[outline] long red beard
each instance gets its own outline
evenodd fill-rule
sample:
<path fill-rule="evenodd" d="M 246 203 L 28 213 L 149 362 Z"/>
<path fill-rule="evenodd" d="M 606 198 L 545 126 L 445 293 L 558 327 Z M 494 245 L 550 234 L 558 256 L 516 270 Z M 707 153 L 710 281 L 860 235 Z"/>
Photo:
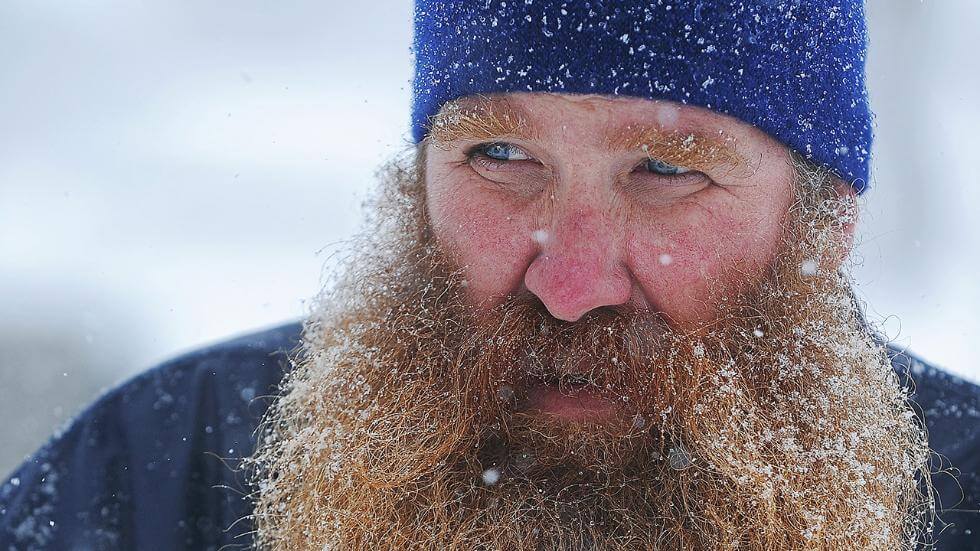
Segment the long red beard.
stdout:
<path fill-rule="evenodd" d="M 266 549 L 911 549 L 930 511 L 925 438 L 882 349 L 862 326 L 843 278 L 834 272 L 801 277 L 798 262 L 829 254 L 811 232 L 834 229 L 817 217 L 829 210 L 812 206 L 812 218 L 794 221 L 792 243 L 770 277 L 703 329 L 680 334 L 654 314 L 604 312 L 573 325 L 554 320 L 536 303 L 518 296 L 491 312 L 475 313 L 466 304 L 457 272 L 428 238 L 417 187 L 401 172 L 378 216 L 387 221 L 333 292 L 325 296 L 307 327 L 305 347 L 267 419 L 252 465 L 256 488 L 256 544 Z M 526 412 L 526 392 L 536 384 L 563 383 L 572 366 L 589 365 L 588 383 L 614 397 L 620 410 L 612 422 L 569 422 Z"/>

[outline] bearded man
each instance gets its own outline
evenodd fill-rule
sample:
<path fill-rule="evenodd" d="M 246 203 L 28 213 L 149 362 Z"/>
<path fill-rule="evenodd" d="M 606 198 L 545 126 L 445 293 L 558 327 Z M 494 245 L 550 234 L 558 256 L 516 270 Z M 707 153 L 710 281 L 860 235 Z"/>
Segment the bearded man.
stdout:
<path fill-rule="evenodd" d="M 979 389 L 887 346 L 866 323 L 851 291 L 845 265 L 857 217 L 856 197 L 866 188 L 871 130 L 863 73 L 866 38 L 861 2 L 561 2 L 545 0 L 482 2 L 420 0 L 416 6 L 415 149 L 384 169 L 367 227 L 305 324 L 245 338 L 167 364 L 109 394 L 27 464 L 0 490 L 0 536 L 14 548 L 200 549 L 254 545 L 262 549 L 727 549 L 977 549 Z M 272 407 L 255 396 L 274 392 Z"/>

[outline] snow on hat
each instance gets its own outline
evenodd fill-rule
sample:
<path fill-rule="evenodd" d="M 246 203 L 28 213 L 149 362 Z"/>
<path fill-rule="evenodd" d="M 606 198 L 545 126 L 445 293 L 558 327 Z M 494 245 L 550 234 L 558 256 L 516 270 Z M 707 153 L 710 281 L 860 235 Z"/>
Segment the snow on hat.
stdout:
<path fill-rule="evenodd" d="M 861 192 L 867 187 L 872 129 L 864 69 L 867 47 L 863 0 L 416 0 L 415 13 L 415 66 L 412 124 L 413 137 L 418 143 L 427 135 L 429 120 L 447 102 L 466 95 L 515 92 L 549 92 L 617 95 L 669 100 L 709 108 L 755 125 L 813 161 L 829 167 Z"/>

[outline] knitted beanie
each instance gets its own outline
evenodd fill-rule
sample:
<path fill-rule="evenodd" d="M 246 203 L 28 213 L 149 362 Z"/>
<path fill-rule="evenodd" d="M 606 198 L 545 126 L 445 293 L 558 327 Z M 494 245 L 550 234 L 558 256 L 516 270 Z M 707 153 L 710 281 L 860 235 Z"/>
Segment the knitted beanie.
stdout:
<path fill-rule="evenodd" d="M 757 126 L 812 161 L 830 168 L 861 192 L 867 187 L 872 129 L 864 72 L 867 42 L 863 0 L 416 0 L 415 19 L 412 131 L 416 143 L 427 135 L 429 122 L 445 102 L 468 95 L 516 92 L 582 93 L 661 99 L 709 108 Z"/>

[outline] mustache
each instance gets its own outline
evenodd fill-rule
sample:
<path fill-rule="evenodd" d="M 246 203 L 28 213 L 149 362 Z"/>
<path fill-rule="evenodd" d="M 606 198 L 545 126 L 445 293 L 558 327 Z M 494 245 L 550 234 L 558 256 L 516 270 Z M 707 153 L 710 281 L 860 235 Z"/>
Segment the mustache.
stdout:
<path fill-rule="evenodd" d="M 690 356 L 692 336 L 675 330 L 660 313 L 620 307 L 597 308 L 574 322 L 560 320 L 551 315 L 541 301 L 533 294 L 525 293 L 510 297 L 475 321 L 474 348 L 480 350 L 489 379 L 472 383 L 491 386 L 487 390 L 505 398 L 514 395 L 519 404 L 523 392 L 532 387 L 545 385 L 568 389 L 590 386 L 619 397 L 632 398 L 636 405 L 662 394 L 664 389 L 654 392 L 665 383 L 670 361 Z"/>

